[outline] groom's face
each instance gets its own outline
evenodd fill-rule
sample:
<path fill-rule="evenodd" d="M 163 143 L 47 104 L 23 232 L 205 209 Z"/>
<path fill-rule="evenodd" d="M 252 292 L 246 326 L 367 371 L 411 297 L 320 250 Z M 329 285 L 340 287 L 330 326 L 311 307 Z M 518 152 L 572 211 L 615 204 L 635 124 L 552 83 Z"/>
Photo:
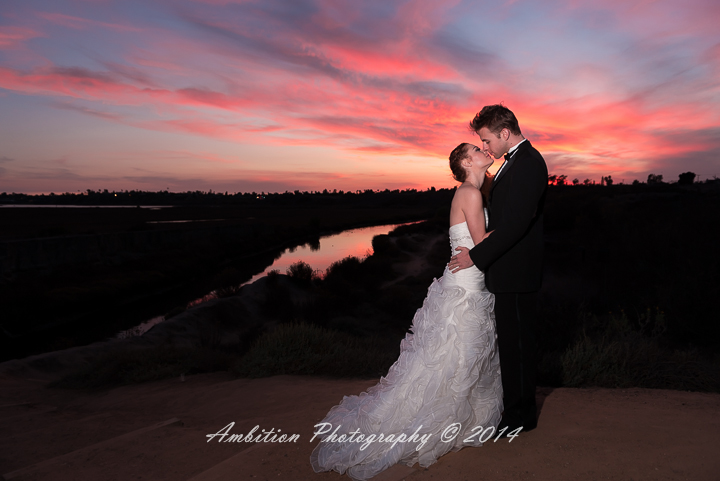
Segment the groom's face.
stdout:
<path fill-rule="evenodd" d="M 477 132 L 482 141 L 483 145 L 483 150 L 487 152 L 496 159 L 498 159 L 506 153 L 508 149 L 508 141 L 504 137 L 506 130 L 504 129 L 498 134 L 491 132 L 487 127 L 483 127 Z"/>

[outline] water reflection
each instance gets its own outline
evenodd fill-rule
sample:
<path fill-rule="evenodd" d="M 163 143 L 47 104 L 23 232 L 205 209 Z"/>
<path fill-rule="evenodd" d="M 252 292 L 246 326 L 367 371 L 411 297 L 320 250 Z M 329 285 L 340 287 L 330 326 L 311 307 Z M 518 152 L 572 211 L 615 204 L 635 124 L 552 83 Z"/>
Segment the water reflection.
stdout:
<path fill-rule="evenodd" d="M 372 254 L 372 240 L 374 236 L 388 233 L 401 224 L 386 225 L 352 229 L 333 235 L 313 240 L 301 246 L 288 248 L 278 256 L 271 266 L 254 276 L 242 285 L 246 285 L 266 276 L 269 271 L 276 270 L 284 274 L 291 265 L 299 261 L 307 262 L 315 271 L 323 272 L 334 262 L 349 256 L 354 256 L 362 259 Z M 119 333 L 117 337 L 122 338 L 142 335 L 155 325 L 164 320 L 163 315 L 145 322 L 133 328 Z M 202 297 L 189 302 L 187 306 L 189 308 L 207 301 L 217 298 L 217 294 L 213 291 Z"/>
<path fill-rule="evenodd" d="M 174 220 L 152 221 L 146 221 L 146 223 L 151 224 L 169 224 L 184 223 L 207 222 L 215 222 L 224 221 L 227 219 L 190 219 L 186 220 Z"/>
<path fill-rule="evenodd" d="M 267 275 L 269 271 L 276 270 L 284 274 L 291 265 L 299 261 L 307 262 L 315 271 L 324 271 L 334 262 L 349 256 L 364 258 L 372 253 L 372 239 L 377 235 L 386 234 L 402 224 L 387 225 L 353 229 L 334 235 L 320 238 L 301 246 L 287 249 L 263 272 L 257 274 L 243 285 L 251 283 Z"/>

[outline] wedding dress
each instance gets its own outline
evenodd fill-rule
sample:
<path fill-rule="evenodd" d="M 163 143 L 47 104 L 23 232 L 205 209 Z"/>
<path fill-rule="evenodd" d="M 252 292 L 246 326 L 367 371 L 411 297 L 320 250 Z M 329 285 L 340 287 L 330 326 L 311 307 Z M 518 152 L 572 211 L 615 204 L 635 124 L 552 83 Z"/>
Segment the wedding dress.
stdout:
<path fill-rule="evenodd" d="M 410 331 L 401 342 L 400 356 L 379 383 L 357 396 L 345 396 L 315 428 L 316 438 L 321 440 L 312 453 L 311 464 L 316 472 L 333 470 L 357 480 L 365 480 L 398 463 L 427 467 L 449 451 L 457 451 L 467 446 L 479 446 L 492 435 L 500 421 L 503 408 L 501 377 L 495 330 L 494 295 L 486 289 L 483 273 L 474 266 L 453 274 L 446 268 L 442 277 L 433 281 L 422 306 L 415 314 Z M 466 222 L 449 227 L 450 240 L 453 256 L 457 246 L 472 248 L 474 244 Z"/>

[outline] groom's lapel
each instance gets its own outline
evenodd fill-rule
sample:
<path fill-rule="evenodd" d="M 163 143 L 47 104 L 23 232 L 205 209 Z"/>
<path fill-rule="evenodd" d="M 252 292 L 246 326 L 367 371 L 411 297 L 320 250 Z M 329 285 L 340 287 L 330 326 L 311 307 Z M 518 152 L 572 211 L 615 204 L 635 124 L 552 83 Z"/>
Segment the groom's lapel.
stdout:
<path fill-rule="evenodd" d="M 498 182 L 505 178 L 509 170 L 512 168 L 515 161 L 521 153 L 520 151 L 530 145 L 530 141 L 526 141 L 519 144 L 518 148 L 507 162 L 506 161 L 507 165 L 505 165 L 499 175 L 494 178 L 491 188 L 491 193 L 493 189 L 494 189 Z"/>
<path fill-rule="evenodd" d="M 491 191 L 495 188 L 499 181 L 501 181 L 506 175 L 508 171 L 512 166 L 514 163 L 516 156 L 516 155 L 512 157 L 511 157 L 502 168 L 502 170 L 499 175 L 494 178 L 493 181 L 491 188 Z"/>

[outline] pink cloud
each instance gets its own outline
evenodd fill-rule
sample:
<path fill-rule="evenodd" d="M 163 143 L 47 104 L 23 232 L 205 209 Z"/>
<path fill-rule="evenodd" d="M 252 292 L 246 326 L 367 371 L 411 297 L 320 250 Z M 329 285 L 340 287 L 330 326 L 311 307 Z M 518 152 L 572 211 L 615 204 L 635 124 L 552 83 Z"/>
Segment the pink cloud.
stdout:
<path fill-rule="evenodd" d="M 143 98 L 157 98 L 170 95 L 169 91 L 158 89 L 145 89 L 115 81 L 109 74 L 91 71 L 81 68 L 46 68 L 36 69 L 27 73 L 0 67 L 0 87 L 28 94 L 54 95 L 95 100 L 114 100 L 132 104 L 142 103 Z"/>
<path fill-rule="evenodd" d="M 108 29 L 120 32 L 141 32 L 143 29 L 129 25 L 124 25 L 113 23 L 104 22 L 58 13 L 42 12 L 38 12 L 38 16 L 50 22 L 70 28 L 80 30 L 91 28 L 99 28 Z"/>
<path fill-rule="evenodd" d="M 7 25 L 3 26 L 0 26 L 0 49 L 4 49 L 15 48 L 21 45 L 26 41 L 30 39 L 43 36 L 42 34 L 30 28 Z"/>
<path fill-rule="evenodd" d="M 292 3 L 255 1 L 195 0 L 175 4 L 176 9 L 166 9 L 168 22 L 157 23 L 141 8 L 116 9 L 93 5 L 96 20 L 77 16 L 77 11 L 58 2 L 57 13 L 27 14 L 29 20 L 41 18 L 42 27 L 0 27 L 0 48 L 9 49 L 22 45 L 34 56 L 31 63 L 18 55 L 0 65 L 0 88 L 12 93 L 51 98 L 50 105 L 94 117 L 99 122 L 125 124 L 145 131 L 190 134 L 206 141 L 229 141 L 242 151 L 244 144 L 312 146 L 327 152 L 370 159 L 392 159 L 400 155 L 443 159 L 461 141 L 474 139 L 466 124 L 483 105 L 502 101 L 517 113 L 524 132 L 556 167 L 579 173 L 639 172 L 659 158 L 683 157 L 716 146 L 713 135 L 695 135 L 693 142 L 679 141 L 676 132 L 712 132 L 720 126 L 714 77 L 720 70 L 720 44 L 705 18 L 719 11 L 710 5 L 677 15 L 677 23 L 666 13 L 667 4 L 630 2 L 542 4 L 554 28 L 565 20 L 570 27 L 583 29 L 578 41 L 600 49 L 582 52 L 571 41 L 561 43 L 563 56 L 548 47 L 542 35 L 530 42 L 505 45 L 486 32 L 496 23 L 511 22 L 521 36 L 534 28 L 522 15 L 536 6 L 506 4 L 483 12 L 478 29 L 467 29 L 475 8 L 459 2 L 409 1 L 401 5 L 358 2 L 344 5 L 328 0 Z M 413 167 L 411 182 L 430 182 L 439 171 Z M 622 39 L 621 53 L 608 54 L 617 39 Z M 207 159 L 218 166 L 233 163 L 210 155 Z M 86 39 L 81 50 L 69 46 L 79 38 Z M 701 32 L 692 36 L 691 22 L 697 21 Z M 520 53 L 531 60 L 513 63 Z M 365 180 L 382 181 L 368 173 Z M 573 31 L 560 34 L 572 40 Z"/>

